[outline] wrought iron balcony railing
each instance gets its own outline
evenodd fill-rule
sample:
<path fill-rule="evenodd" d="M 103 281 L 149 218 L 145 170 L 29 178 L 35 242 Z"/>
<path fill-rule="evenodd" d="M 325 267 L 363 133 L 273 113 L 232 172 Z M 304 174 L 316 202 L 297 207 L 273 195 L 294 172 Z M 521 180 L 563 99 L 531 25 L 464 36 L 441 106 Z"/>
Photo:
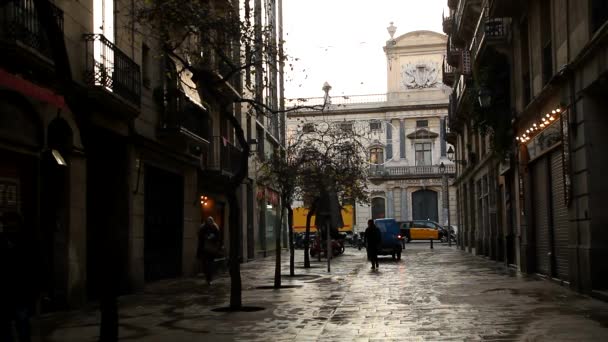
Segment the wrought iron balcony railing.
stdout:
<path fill-rule="evenodd" d="M 211 142 L 211 146 L 210 153 L 207 155 L 205 168 L 208 170 L 222 172 L 230 174 L 234 174 L 237 170 L 239 168 L 242 154 L 242 150 L 229 141 L 226 137 L 220 136 L 213 136 Z"/>
<path fill-rule="evenodd" d="M 1 3 L 0 8 L 0 36 L 4 40 L 15 41 L 35 50 L 42 55 L 52 60 L 52 52 L 49 39 L 47 35 L 48 30 L 43 27 L 38 17 L 36 9 L 33 0 L 8 0 Z M 64 20 L 63 11 L 51 3 L 50 4 L 52 15 L 56 21 L 62 33 Z"/>
<path fill-rule="evenodd" d="M 510 19 L 508 18 L 490 18 L 489 13 L 489 6 L 487 2 L 484 2 L 485 6 L 482 9 L 470 46 L 470 51 L 473 61 L 477 60 L 482 52 L 483 49 L 486 44 L 495 45 L 503 43 L 508 40 Z"/>
<path fill-rule="evenodd" d="M 457 68 L 454 67 L 448 64 L 445 57 L 444 58 L 442 68 L 443 72 L 442 77 L 443 83 L 449 86 L 453 86 L 457 73 Z"/>
<path fill-rule="evenodd" d="M 370 165 L 369 173 L 369 177 L 373 178 L 376 177 L 389 177 L 412 176 L 436 176 L 442 175 L 440 165 L 411 166 L 396 166 L 374 165 Z M 454 165 L 444 165 L 445 167 L 444 174 L 454 174 L 456 170 Z"/>
<path fill-rule="evenodd" d="M 207 144 L 211 138 L 209 132 L 209 124 L 208 113 L 189 99 L 183 92 L 175 89 L 175 96 L 171 96 L 167 108 L 161 128 L 161 133 L 166 134 L 180 134 L 187 137 Z"/>
<path fill-rule="evenodd" d="M 460 48 L 458 48 L 454 45 L 452 37 L 450 36 L 447 41 L 447 55 L 446 53 L 447 59 L 447 63 L 452 66 L 457 67 L 460 65 L 463 50 Z"/>
<path fill-rule="evenodd" d="M 139 65 L 136 63 L 105 37 L 101 34 L 85 34 L 84 39 L 86 43 L 85 52 L 86 59 L 85 68 L 85 82 L 91 86 L 101 88 L 113 93 L 133 104 L 139 107 L 141 99 L 141 77 Z"/>

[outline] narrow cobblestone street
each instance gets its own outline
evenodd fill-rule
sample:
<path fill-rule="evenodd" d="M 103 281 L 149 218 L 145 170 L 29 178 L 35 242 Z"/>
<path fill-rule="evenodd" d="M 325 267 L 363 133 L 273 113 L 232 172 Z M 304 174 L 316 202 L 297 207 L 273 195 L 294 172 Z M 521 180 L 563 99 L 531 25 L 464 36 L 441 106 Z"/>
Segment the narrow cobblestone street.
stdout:
<path fill-rule="evenodd" d="M 302 251 L 297 251 L 297 278 L 284 277 L 283 284 L 297 286 L 278 290 L 260 289 L 256 287 L 272 285 L 275 259 L 271 257 L 243 265 L 243 301 L 245 305 L 264 307 L 263 311 L 248 313 L 218 313 L 210 310 L 227 305 L 230 279 L 225 274 L 210 286 L 204 285 L 202 278 L 165 281 L 149 285 L 144 293 L 122 297 L 120 301 L 121 339 L 132 341 L 385 341 L 605 341 L 608 337 L 608 303 L 588 298 L 549 281 L 519 275 L 494 262 L 439 244 L 431 251 L 426 243 L 410 243 L 401 261 L 394 261 L 389 257 L 381 258 L 379 271 L 372 271 L 365 259 L 365 251 L 347 248 L 346 253 L 333 261 L 331 274 L 327 274 L 324 262 L 313 261 L 313 268 L 306 270 L 301 267 Z M 45 316 L 42 320 L 42 332 L 46 341 L 95 341 L 98 331 L 98 312 L 91 310 Z M 284 254 L 283 274 L 288 274 L 288 255 Z"/>

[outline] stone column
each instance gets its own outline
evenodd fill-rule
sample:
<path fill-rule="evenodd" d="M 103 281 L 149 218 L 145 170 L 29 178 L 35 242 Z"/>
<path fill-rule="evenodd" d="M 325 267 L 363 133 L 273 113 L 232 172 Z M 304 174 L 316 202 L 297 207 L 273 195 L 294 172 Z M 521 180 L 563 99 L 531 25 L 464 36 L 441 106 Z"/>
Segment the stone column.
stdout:
<path fill-rule="evenodd" d="M 406 159 L 406 155 L 405 146 L 406 148 L 405 126 L 404 119 L 399 119 L 400 125 L 400 133 L 399 137 L 400 149 L 400 159 Z"/>
<path fill-rule="evenodd" d="M 394 202 L 393 198 L 394 194 L 393 195 L 393 190 L 387 190 L 387 199 L 386 204 L 387 208 L 386 213 L 387 211 L 387 218 L 392 218 L 394 215 Z"/>
<path fill-rule="evenodd" d="M 408 211 L 407 192 L 407 188 L 401 188 L 401 194 L 400 192 L 401 200 L 401 220 L 404 221 L 408 220 Z"/>
<path fill-rule="evenodd" d="M 445 117 L 444 117 L 440 119 L 440 145 L 441 157 L 446 157 L 446 153 L 447 147 L 445 138 L 446 134 L 446 122 Z"/>
<path fill-rule="evenodd" d="M 392 126 L 389 120 L 386 124 L 386 141 L 387 139 L 386 148 L 386 154 L 385 159 L 387 160 L 393 158 L 392 139 Z"/>

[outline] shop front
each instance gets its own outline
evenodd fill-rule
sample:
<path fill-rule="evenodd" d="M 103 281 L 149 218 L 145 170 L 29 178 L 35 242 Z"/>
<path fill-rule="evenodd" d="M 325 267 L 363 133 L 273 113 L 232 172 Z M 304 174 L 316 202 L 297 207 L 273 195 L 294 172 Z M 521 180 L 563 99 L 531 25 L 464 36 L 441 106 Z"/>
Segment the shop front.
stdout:
<path fill-rule="evenodd" d="M 258 202 L 259 214 L 259 223 L 258 238 L 256 242 L 256 249 L 264 252 L 265 254 L 276 249 L 276 240 L 277 234 L 281 234 L 280 215 L 280 198 L 279 193 L 266 187 L 259 187 L 256 196 Z"/>
<path fill-rule="evenodd" d="M 535 122 L 529 131 L 537 134 L 527 133 L 523 140 L 527 150 L 530 185 L 531 193 L 527 197 L 530 202 L 532 210 L 530 217 L 534 232 L 532 236 L 534 243 L 534 265 L 537 273 L 567 281 L 569 280 L 568 232 L 569 228 L 567 203 L 569 199 L 570 185 L 569 173 L 567 169 L 569 155 L 567 146 L 568 124 L 568 112 L 557 109 L 543 117 L 539 124 Z"/>

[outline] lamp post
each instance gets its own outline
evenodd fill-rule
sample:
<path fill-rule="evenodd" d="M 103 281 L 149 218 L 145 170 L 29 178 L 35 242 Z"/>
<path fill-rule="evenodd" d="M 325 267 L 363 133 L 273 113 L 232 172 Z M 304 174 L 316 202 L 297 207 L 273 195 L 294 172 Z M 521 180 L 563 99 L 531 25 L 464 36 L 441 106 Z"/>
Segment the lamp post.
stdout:
<path fill-rule="evenodd" d="M 449 212 L 449 197 L 448 180 L 448 176 L 446 173 L 446 167 L 442 161 L 439 167 L 439 170 L 442 176 L 442 183 L 443 211 L 444 219 L 443 224 L 447 223 L 447 232 L 448 246 L 451 247 L 451 232 Z"/>
<path fill-rule="evenodd" d="M 322 89 L 325 93 L 324 97 L 323 110 L 325 110 L 325 107 L 331 105 L 331 99 L 329 95 L 329 92 L 332 88 L 330 84 L 326 81 L 327 82 L 324 82 Z"/>

